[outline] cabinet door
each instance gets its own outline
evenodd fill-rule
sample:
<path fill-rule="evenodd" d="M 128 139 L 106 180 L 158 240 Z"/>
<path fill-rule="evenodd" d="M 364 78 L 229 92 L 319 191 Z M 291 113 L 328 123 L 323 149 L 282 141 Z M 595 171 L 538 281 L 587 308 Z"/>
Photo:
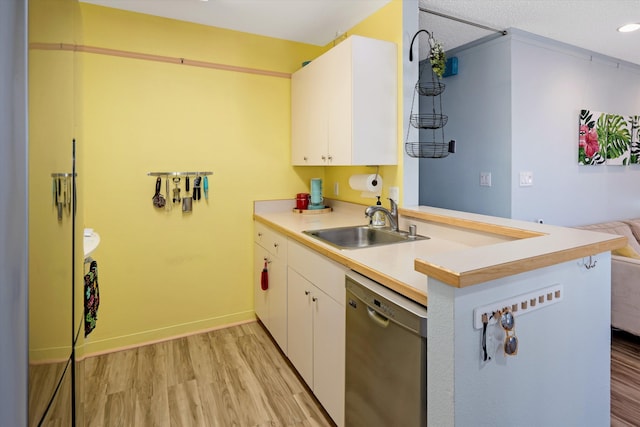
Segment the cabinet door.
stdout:
<path fill-rule="evenodd" d="M 257 316 L 269 330 L 268 305 L 268 292 L 261 290 L 261 273 L 266 259 L 268 259 L 268 252 L 258 244 L 254 242 L 254 310 Z"/>
<path fill-rule="evenodd" d="M 312 352 L 313 348 L 312 325 L 312 313 L 311 306 L 313 285 L 289 267 L 288 272 L 288 347 L 287 356 L 297 370 L 310 388 L 313 388 L 313 359 Z"/>
<path fill-rule="evenodd" d="M 313 307 L 313 347 L 314 351 L 313 358 L 313 389 L 314 393 L 323 406 L 331 416 L 338 426 L 344 426 L 345 373 L 345 307 L 341 305 L 324 293 L 318 290 L 314 295 Z"/>
<path fill-rule="evenodd" d="M 327 65 L 322 61 L 314 61 L 292 75 L 291 87 L 292 129 L 292 165 L 326 165 L 327 153 L 328 127 L 328 114 L 327 105 L 328 88 L 326 79 Z"/>
<path fill-rule="evenodd" d="M 352 161 L 352 115 L 353 107 L 352 72 L 352 44 L 350 38 L 335 47 L 326 54 L 327 66 L 325 77 L 328 81 L 326 95 L 328 122 L 328 152 L 327 165 L 350 165 Z"/>
<path fill-rule="evenodd" d="M 276 252 L 281 248 L 285 256 L 278 256 L 263 247 L 259 243 L 254 243 L 254 309 L 257 316 L 269 331 L 282 350 L 286 353 L 287 349 L 287 282 L 286 259 L 286 241 L 268 246 Z M 261 275 L 266 260 L 267 264 L 268 280 L 268 289 L 262 291 L 261 282 Z M 275 237 L 280 236 L 275 233 Z"/>
<path fill-rule="evenodd" d="M 268 269 L 269 279 L 268 298 L 270 331 L 273 337 L 285 354 L 287 353 L 287 275 L 286 258 L 283 258 L 270 255 L 269 258 L 270 263 Z"/>
<path fill-rule="evenodd" d="M 351 76 L 352 85 L 351 90 L 352 98 L 351 113 L 352 125 L 351 142 L 352 153 L 351 164 L 356 165 L 378 165 L 397 164 L 398 142 L 398 104 L 397 49 L 395 44 L 390 42 L 359 37 L 352 37 Z"/>
<path fill-rule="evenodd" d="M 311 80 L 312 74 L 309 69 L 303 68 L 291 76 L 291 135 L 292 143 L 291 147 L 292 165 L 307 165 L 311 164 L 310 152 L 309 148 L 312 136 L 311 122 L 312 114 L 311 109 L 312 84 Z"/>

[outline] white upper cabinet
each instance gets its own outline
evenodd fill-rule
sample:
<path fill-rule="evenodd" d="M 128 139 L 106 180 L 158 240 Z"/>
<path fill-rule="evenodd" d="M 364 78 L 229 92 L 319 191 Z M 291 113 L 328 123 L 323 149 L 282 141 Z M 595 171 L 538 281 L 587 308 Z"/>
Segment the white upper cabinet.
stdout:
<path fill-rule="evenodd" d="M 351 36 L 292 75 L 292 165 L 386 165 L 397 164 L 398 139 L 397 100 L 397 53 L 395 43 L 357 36 Z"/>

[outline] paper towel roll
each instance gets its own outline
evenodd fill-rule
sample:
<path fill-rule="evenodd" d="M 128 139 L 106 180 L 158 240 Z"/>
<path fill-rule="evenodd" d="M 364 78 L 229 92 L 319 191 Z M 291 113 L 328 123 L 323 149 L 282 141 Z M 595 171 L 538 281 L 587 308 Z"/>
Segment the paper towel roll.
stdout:
<path fill-rule="evenodd" d="M 373 197 L 377 196 L 381 194 L 382 186 L 382 177 L 378 174 L 361 174 L 357 175 L 352 175 L 349 179 L 349 184 L 352 189 L 370 193 L 365 196 L 363 193 L 363 197 Z"/>

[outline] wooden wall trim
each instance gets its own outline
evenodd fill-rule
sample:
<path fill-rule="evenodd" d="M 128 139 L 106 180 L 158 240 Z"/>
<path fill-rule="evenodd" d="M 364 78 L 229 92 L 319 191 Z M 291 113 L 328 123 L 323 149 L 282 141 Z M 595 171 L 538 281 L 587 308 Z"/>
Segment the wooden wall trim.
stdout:
<path fill-rule="evenodd" d="M 288 73 L 237 66 L 204 61 L 193 60 L 185 58 L 156 55 L 144 53 L 82 45 L 62 43 L 48 43 L 34 42 L 29 44 L 29 50 L 55 50 L 81 52 L 134 59 L 167 63 L 213 69 L 272 77 L 290 79 L 292 73 Z"/>

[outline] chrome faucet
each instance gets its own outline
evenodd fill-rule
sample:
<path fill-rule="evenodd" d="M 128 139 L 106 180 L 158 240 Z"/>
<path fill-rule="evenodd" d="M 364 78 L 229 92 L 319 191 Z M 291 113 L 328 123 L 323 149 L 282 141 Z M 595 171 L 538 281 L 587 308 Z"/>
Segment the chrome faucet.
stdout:
<path fill-rule="evenodd" d="M 373 215 L 377 212 L 383 212 L 388 219 L 390 227 L 393 231 L 399 231 L 398 222 L 398 215 L 397 204 L 393 199 L 389 198 L 391 209 L 390 211 L 382 206 L 376 205 L 367 207 L 365 211 L 365 215 L 370 218 L 370 222 L 373 218 Z"/>

